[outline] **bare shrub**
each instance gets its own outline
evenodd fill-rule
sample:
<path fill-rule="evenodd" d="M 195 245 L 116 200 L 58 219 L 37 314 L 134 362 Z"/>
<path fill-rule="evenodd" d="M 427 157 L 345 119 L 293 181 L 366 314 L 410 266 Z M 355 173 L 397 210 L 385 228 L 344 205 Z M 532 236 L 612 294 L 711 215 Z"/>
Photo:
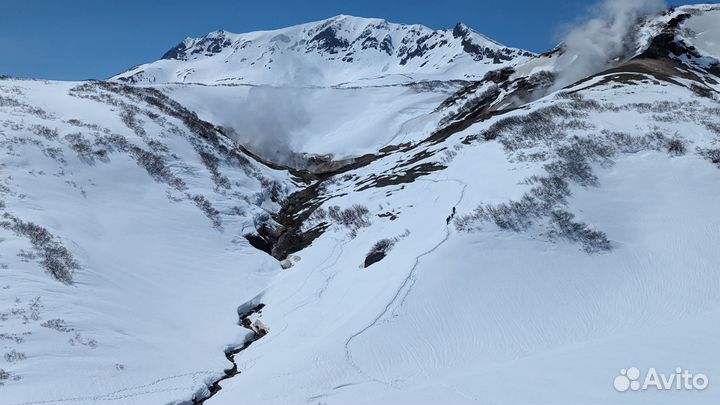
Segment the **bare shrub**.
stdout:
<path fill-rule="evenodd" d="M 22 379 L 23 378 L 19 375 L 13 374 L 1 368 L 0 369 L 0 386 L 4 385 L 6 380 L 7 381 L 18 381 Z"/>
<path fill-rule="evenodd" d="M 63 332 L 65 333 L 74 331 L 74 328 L 68 326 L 64 320 L 60 318 L 54 318 L 56 319 L 51 319 L 44 322 L 40 324 L 40 326 L 58 331 L 59 332 Z"/>
<path fill-rule="evenodd" d="M 16 343 L 21 343 L 25 340 L 24 339 L 23 337 L 13 333 L 14 334 L 6 333 L 0 333 L 0 340 L 4 340 L 13 341 Z"/>
<path fill-rule="evenodd" d="M 698 148 L 697 152 L 701 156 L 716 165 L 720 168 L 720 149 L 710 149 Z"/>
<path fill-rule="evenodd" d="M 457 151 L 452 149 L 445 149 L 442 154 L 441 161 L 443 163 L 449 163 L 454 159 L 457 154 Z"/>
<path fill-rule="evenodd" d="M 25 250 L 26 249 L 20 249 L 19 253 L 17 255 L 21 260 L 23 262 L 29 262 L 36 259 L 38 257 L 37 256 L 34 252 Z"/>
<path fill-rule="evenodd" d="M 668 141 L 667 146 L 667 150 L 670 155 L 675 156 L 680 156 L 686 154 L 686 148 L 684 143 L 682 139 L 676 137 Z"/>
<path fill-rule="evenodd" d="M 453 102 L 458 101 L 462 102 L 455 112 L 441 119 L 438 125 L 440 127 L 445 126 L 451 122 L 459 119 L 475 111 L 481 110 L 492 102 L 497 99 L 501 92 L 497 85 L 493 84 L 481 92 L 468 95 L 462 99 L 451 98 Z M 448 107 L 448 99 L 438 108 Z"/>
<path fill-rule="evenodd" d="M 570 195 L 569 184 L 558 176 L 543 177 L 533 176 L 525 182 L 535 185 L 519 200 L 495 205 L 481 204 L 470 213 L 456 216 L 454 223 L 457 230 L 463 232 L 469 232 L 477 228 L 482 222 L 491 222 L 501 229 L 519 232 L 527 229 L 537 220 L 549 214 L 554 207 L 566 204 L 566 198 Z"/>
<path fill-rule="evenodd" d="M 36 251 L 40 258 L 40 263 L 56 280 L 66 283 L 72 283 L 72 272 L 80 268 L 78 263 L 67 249 L 63 246 L 61 242 L 46 229 L 31 222 L 25 222 L 14 216 L 6 212 L 3 217 L 5 221 L 1 222 L 0 226 L 13 231 L 17 234 L 28 238 Z"/>
<path fill-rule="evenodd" d="M 144 122 L 137 118 L 137 107 L 132 108 L 131 106 L 125 106 L 120 114 L 121 121 L 137 135 L 142 138 L 146 137 L 146 132 L 143 126 Z"/>
<path fill-rule="evenodd" d="M 561 146 L 556 151 L 558 159 L 546 165 L 545 170 L 552 175 L 564 179 L 570 180 L 584 186 L 593 186 L 597 185 L 597 178 L 592 171 L 591 162 L 599 162 L 603 164 L 608 165 L 612 163 L 610 157 L 615 153 L 611 146 L 602 142 L 596 140 L 585 138 L 573 137 L 570 144 Z"/>
<path fill-rule="evenodd" d="M 0 107 L 8 107 L 15 108 L 31 115 L 44 119 L 53 119 L 54 117 L 41 108 L 39 107 L 29 105 L 19 101 L 19 100 L 9 97 L 0 96 Z"/>
<path fill-rule="evenodd" d="M 220 173 L 219 166 L 219 158 L 215 155 L 206 151 L 202 150 L 199 153 L 201 160 L 204 165 L 210 172 L 217 189 L 230 189 L 231 185 L 230 180 L 225 176 Z"/>
<path fill-rule="evenodd" d="M 14 349 L 4 354 L 4 358 L 6 362 L 14 364 L 27 358 L 26 354 L 23 352 L 18 352 Z"/>
<path fill-rule="evenodd" d="M 552 211 L 551 219 L 551 223 L 557 228 L 553 235 L 563 237 L 573 242 L 578 242 L 583 246 L 583 250 L 588 253 L 593 253 L 610 250 L 611 246 L 609 241 L 604 233 L 590 228 L 587 224 L 574 222 L 575 215 L 566 211 L 560 210 Z"/>
<path fill-rule="evenodd" d="M 327 210 L 322 207 L 318 207 L 312 212 L 308 218 L 303 224 L 303 229 L 310 229 L 322 223 L 327 223 L 329 219 L 329 215 Z"/>
<path fill-rule="evenodd" d="M 169 153 L 170 151 L 167 145 L 155 139 L 148 139 L 147 138 L 146 143 L 154 153 Z"/>
<path fill-rule="evenodd" d="M 720 124 L 715 122 L 705 121 L 704 120 L 703 124 L 709 131 L 716 135 L 720 136 Z"/>
<path fill-rule="evenodd" d="M 202 195 L 194 195 L 189 197 L 194 201 L 196 205 L 212 222 L 215 228 L 221 228 L 222 224 L 220 217 L 220 212 L 214 208 L 208 199 Z"/>
<path fill-rule="evenodd" d="M 31 128 L 34 134 L 43 137 L 48 140 L 56 140 L 59 135 L 57 129 L 53 129 L 40 125 L 33 125 Z"/>
<path fill-rule="evenodd" d="M 89 141 L 83 137 L 81 133 L 72 133 L 74 134 L 69 134 L 64 137 L 69 146 L 78 156 L 78 158 L 88 164 L 95 164 L 95 158 L 105 158 L 105 153 L 96 152 Z"/>
<path fill-rule="evenodd" d="M 110 152 L 116 151 L 120 151 L 127 152 L 130 148 L 130 142 L 124 136 L 117 134 L 110 134 L 97 137 L 95 143 L 96 145 L 108 150 Z"/>
<path fill-rule="evenodd" d="M 138 165 L 142 166 L 153 179 L 159 182 L 162 182 L 178 190 L 183 190 L 187 188 L 185 182 L 180 178 L 176 176 L 166 167 L 164 159 L 158 154 L 144 150 L 134 145 L 129 147 L 130 154 L 134 157 Z"/>
<path fill-rule="evenodd" d="M 43 149 L 43 153 L 48 157 L 62 164 L 65 164 L 66 162 L 64 158 L 63 152 L 61 148 L 57 147 L 47 147 Z"/>
<path fill-rule="evenodd" d="M 76 342 L 84 346 L 91 347 L 89 348 L 94 349 L 98 347 L 98 343 L 95 339 L 91 338 L 86 338 L 81 335 L 81 334 L 76 332 L 74 336 L 74 337 L 69 339 L 69 341 L 73 346 Z"/>
<path fill-rule="evenodd" d="M 357 236 L 357 231 L 361 228 L 370 226 L 370 220 L 369 209 L 365 206 L 356 204 L 351 207 L 343 210 L 338 206 L 332 206 L 328 208 L 328 217 L 333 220 L 337 224 L 343 226 L 349 229 L 352 237 Z"/>

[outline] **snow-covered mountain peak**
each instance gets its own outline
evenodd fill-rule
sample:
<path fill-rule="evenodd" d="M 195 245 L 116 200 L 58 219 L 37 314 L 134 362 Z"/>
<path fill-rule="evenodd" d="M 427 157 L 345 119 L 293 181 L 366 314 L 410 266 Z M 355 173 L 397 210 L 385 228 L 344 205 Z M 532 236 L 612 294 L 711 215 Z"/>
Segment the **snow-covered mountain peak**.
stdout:
<path fill-rule="evenodd" d="M 236 34 L 220 30 L 212 32 L 200 38 L 187 38 L 164 54 L 161 60 L 136 67 L 112 78 L 129 83 L 148 84 L 178 82 L 212 84 L 329 85 L 362 80 L 393 77 L 406 81 L 427 79 L 466 80 L 479 79 L 488 71 L 508 65 L 515 65 L 528 59 L 533 54 L 522 50 L 506 47 L 459 23 L 454 29 L 433 30 L 422 25 L 411 25 L 390 23 L 382 19 L 339 15 L 327 19 L 276 30 Z"/>

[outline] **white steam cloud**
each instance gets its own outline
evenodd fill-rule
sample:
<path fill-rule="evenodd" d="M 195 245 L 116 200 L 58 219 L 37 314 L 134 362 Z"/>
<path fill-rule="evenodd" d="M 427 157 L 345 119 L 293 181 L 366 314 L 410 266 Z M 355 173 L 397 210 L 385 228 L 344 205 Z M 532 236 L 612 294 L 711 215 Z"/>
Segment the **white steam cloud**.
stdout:
<path fill-rule="evenodd" d="M 317 67 L 307 63 L 303 58 L 292 53 L 284 53 L 275 57 L 276 61 L 273 67 L 272 84 L 253 86 L 249 91 L 244 102 L 230 120 L 224 124 L 234 135 L 235 140 L 259 156 L 272 162 L 294 166 L 302 162 L 297 161 L 300 157 L 297 152 L 304 140 L 298 137 L 311 121 L 311 114 L 308 110 L 307 105 L 316 85 L 325 81 L 323 72 Z M 277 37 L 270 41 L 284 41 L 282 37 Z"/>
<path fill-rule="evenodd" d="M 559 74 L 555 87 L 559 88 L 610 67 L 615 63 L 620 62 L 627 56 L 629 51 L 634 51 L 634 28 L 640 18 L 661 12 L 666 8 L 665 2 L 661 0 L 606 0 L 593 8 L 592 18 L 570 29 L 564 36 L 565 52 L 559 57 L 557 66 Z"/>
<path fill-rule="evenodd" d="M 297 140 L 293 135 L 310 122 L 310 116 L 305 107 L 303 88 L 259 86 L 251 88 L 247 96 L 246 101 L 238 111 L 233 121 L 226 123 L 226 127 L 231 128 L 236 141 L 246 146 L 249 150 L 270 161 L 285 164 L 289 163 Z"/>

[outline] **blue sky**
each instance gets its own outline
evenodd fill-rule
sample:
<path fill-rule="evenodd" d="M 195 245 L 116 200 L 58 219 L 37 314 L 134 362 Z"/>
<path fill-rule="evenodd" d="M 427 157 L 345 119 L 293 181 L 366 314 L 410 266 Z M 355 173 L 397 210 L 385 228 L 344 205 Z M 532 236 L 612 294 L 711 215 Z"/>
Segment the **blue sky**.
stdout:
<path fill-rule="evenodd" d="M 539 0 L 488 1 L 472 0 L 445 1 L 415 0 L 365 0 L 275 1 L 207 0 L 201 1 L 179 0 L 4 0 L 0 13 L 0 75 L 68 80 L 107 78 L 134 65 L 158 59 L 163 53 L 187 36 L 200 36 L 217 29 L 238 32 L 277 28 L 322 19 L 339 14 L 384 18 L 392 22 L 424 24 L 432 28 L 452 28 L 456 22 L 461 21 L 490 37 L 507 45 L 535 51 L 544 51 L 554 45 L 562 28 L 584 16 L 594 1 L 584 0 L 543 1 Z"/>

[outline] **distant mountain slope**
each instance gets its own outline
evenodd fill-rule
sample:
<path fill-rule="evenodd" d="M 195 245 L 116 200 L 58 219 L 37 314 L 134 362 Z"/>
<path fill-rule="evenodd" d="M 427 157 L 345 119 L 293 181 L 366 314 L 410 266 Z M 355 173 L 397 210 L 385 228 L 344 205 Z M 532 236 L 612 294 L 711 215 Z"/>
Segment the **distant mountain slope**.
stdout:
<path fill-rule="evenodd" d="M 154 84 L 174 82 L 213 84 L 260 84 L 306 86 L 325 86 L 390 76 L 397 80 L 408 81 L 407 74 L 421 78 L 440 77 L 444 79 L 479 79 L 488 71 L 499 67 L 518 64 L 533 55 L 529 52 L 504 46 L 461 24 L 452 29 L 434 31 L 421 25 L 394 24 L 380 19 L 362 18 L 342 15 L 321 21 L 277 30 L 239 34 L 217 31 L 200 38 L 188 38 L 166 53 L 161 60 L 138 66 L 116 76 L 112 80 L 141 84 Z"/>

